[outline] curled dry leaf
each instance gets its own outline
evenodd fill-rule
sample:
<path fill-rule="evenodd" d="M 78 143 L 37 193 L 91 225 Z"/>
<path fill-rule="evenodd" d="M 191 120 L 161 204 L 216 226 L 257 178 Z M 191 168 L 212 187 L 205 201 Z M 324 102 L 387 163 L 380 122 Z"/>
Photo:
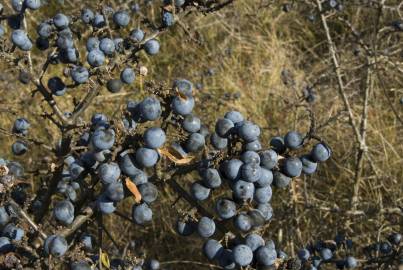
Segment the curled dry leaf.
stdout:
<path fill-rule="evenodd" d="M 1 165 L 0 168 L 0 176 L 4 176 L 8 174 L 9 172 L 9 170 L 7 166 L 3 165 Z"/>
<path fill-rule="evenodd" d="M 134 183 L 129 179 L 131 178 L 126 178 L 125 181 L 126 186 L 128 189 L 133 195 L 136 203 L 140 203 L 140 202 L 142 198 L 141 194 L 138 189 L 135 183 Z"/>
<path fill-rule="evenodd" d="M 171 147 L 165 147 L 163 148 L 159 148 L 158 150 L 159 154 L 166 157 L 173 162 L 178 165 L 182 165 L 189 164 L 194 158 L 194 156 L 191 156 L 183 157 L 175 150 Z"/>
<path fill-rule="evenodd" d="M 187 96 L 179 91 L 177 87 L 176 86 L 175 91 L 177 95 L 182 101 L 186 101 L 188 98 Z"/>
<path fill-rule="evenodd" d="M 108 269 L 110 269 L 110 264 L 109 257 L 107 253 L 102 251 L 102 249 L 100 249 L 100 256 L 102 264 Z"/>

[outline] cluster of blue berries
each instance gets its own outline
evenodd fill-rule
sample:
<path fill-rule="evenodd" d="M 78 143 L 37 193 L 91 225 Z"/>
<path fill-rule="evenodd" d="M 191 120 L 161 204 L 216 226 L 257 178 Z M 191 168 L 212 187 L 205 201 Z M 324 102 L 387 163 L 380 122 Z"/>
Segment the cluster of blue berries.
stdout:
<path fill-rule="evenodd" d="M 10 252 L 15 250 L 16 246 L 24 239 L 25 233 L 23 227 L 18 224 L 18 216 L 15 210 L 10 205 L 6 205 L 0 204 L 0 254 Z M 23 166 L 19 163 L 15 161 L 11 161 L 0 158 L 0 196 L 11 192 L 15 185 L 17 180 L 21 179 L 24 175 L 24 170 Z"/>
<path fill-rule="evenodd" d="M 210 142 L 214 152 L 227 152 L 231 158 L 221 160 L 217 162 L 208 162 L 199 169 L 200 180 L 193 183 L 190 192 L 194 199 L 198 201 L 207 200 L 211 195 L 213 190 L 227 187 L 231 190 L 232 197 L 219 197 L 215 202 L 215 209 L 216 217 L 202 217 L 197 220 L 187 217 L 178 220 L 176 228 L 180 235 L 189 236 L 196 230 L 201 238 L 207 238 L 204 248 L 204 252 L 209 259 L 217 259 L 220 266 L 226 269 L 234 269 L 240 266 L 254 265 L 271 266 L 276 262 L 277 256 L 284 256 L 284 252 L 275 249 L 272 241 L 265 245 L 265 242 L 261 236 L 252 232 L 257 230 L 273 217 L 273 210 L 270 204 L 272 196 L 272 185 L 279 188 L 287 187 L 292 179 L 303 174 L 311 175 L 317 170 L 317 163 L 326 161 L 331 155 L 331 151 L 327 144 L 320 142 L 316 144 L 308 154 L 297 156 L 293 153 L 302 148 L 304 144 L 304 136 L 296 131 L 290 131 L 283 137 L 278 136 L 271 139 L 269 149 L 264 149 L 260 141 L 261 130 L 258 125 L 245 119 L 239 111 L 229 111 L 221 118 L 217 120 L 214 131 L 210 136 Z M 216 221 L 231 220 L 239 234 L 249 234 L 243 239 L 237 239 L 237 244 L 233 246 L 224 248 L 220 243 L 211 238 L 216 232 Z M 186 131 L 197 131 L 193 127 L 195 121 L 200 128 L 200 120 L 194 120 L 194 116 L 186 116 L 183 126 Z M 193 146 L 202 141 L 199 146 L 204 146 L 204 136 L 200 136 L 202 140 L 192 141 Z M 255 242 L 260 243 L 256 247 Z"/>
<path fill-rule="evenodd" d="M 149 55 L 157 55 L 160 50 L 160 44 L 156 37 L 155 33 L 173 25 L 175 20 L 171 1 L 164 1 L 164 7 L 161 16 L 161 28 L 148 35 L 144 29 L 137 28 L 129 29 L 133 22 L 133 16 L 139 13 L 140 6 L 136 5 L 131 10 L 119 9 L 115 11 L 109 6 L 104 6 L 97 10 L 86 8 L 82 9 L 80 16 L 69 16 L 62 13 L 57 14 L 51 18 L 41 21 L 36 28 L 37 37 L 35 43 L 24 27 L 22 23 L 28 9 L 35 10 L 41 7 L 41 0 L 12 0 L 12 7 L 17 14 L 8 16 L 14 23 L 9 25 L 13 29 L 10 40 L 15 47 L 23 51 L 31 51 L 34 45 L 41 51 L 46 51 L 51 48 L 57 48 L 56 52 L 49 55 L 49 61 L 54 64 L 62 63 L 69 64 L 68 73 L 74 84 L 78 85 L 87 83 L 94 76 L 105 77 L 99 74 L 106 71 L 100 67 L 107 67 L 109 75 L 111 69 L 116 70 L 115 60 L 125 58 L 126 65 L 121 68 L 119 77 L 106 80 L 106 88 L 113 93 L 119 92 L 125 84 L 131 84 L 135 81 L 136 73 L 134 66 L 137 61 L 134 55 L 143 50 Z M 68 89 L 72 88 L 67 82 L 57 75 L 48 79 L 47 87 L 54 96 L 63 96 Z M 82 27 L 88 27 L 92 30 L 90 35 L 84 37 L 85 44 L 81 44 L 82 36 L 80 32 Z M 86 48 L 86 63 L 85 65 L 79 49 L 81 45 Z M 175 1 L 176 12 L 178 13 L 186 1 Z M 0 37 L 6 33 L 5 28 L 0 26 Z M 29 82 L 30 78 L 23 77 L 23 82 Z"/>

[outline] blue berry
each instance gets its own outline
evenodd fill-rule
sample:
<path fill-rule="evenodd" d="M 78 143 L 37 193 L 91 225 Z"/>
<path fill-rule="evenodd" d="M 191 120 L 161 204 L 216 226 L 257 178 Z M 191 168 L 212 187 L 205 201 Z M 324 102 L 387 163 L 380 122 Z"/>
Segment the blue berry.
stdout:
<path fill-rule="evenodd" d="M 267 169 L 261 167 L 261 175 L 256 184 L 259 187 L 265 187 L 271 185 L 271 184 L 273 180 L 273 174 L 271 170 L 267 170 Z"/>
<path fill-rule="evenodd" d="M 126 27 L 130 22 L 130 18 L 129 14 L 125 11 L 118 11 L 113 14 L 113 20 L 118 26 L 122 27 Z"/>
<path fill-rule="evenodd" d="M 140 5 L 138 3 L 134 3 L 136 4 L 131 5 L 131 9 L 133 13 L 138 13 L 140 10 Z"/>
<path fill-rule="evenodd" d="M 162 15 L 162 23 L 164 27 L 169 27 L 173 25 L 175 21 L 173 14 L 170 12 L 164 11 Z"/>
<path fill-rule="evenodd" d="M 46 238 L 44 245 L 45 252 L 49 255 L 52 255 L 56 257 L 60 257 L 64 255 L 66 252 L 68 248 L 68 246 L 67 242 L 64 237 L 57 235 L 51 235 Z"/>
<path fill-rule="evenodd" d="M 264 266 L 270 266 L 274 264 L 277 258 L 277 253 L 275 249 L 269 249 L 269 248 L 265 246 L 261 246 L 256 250 L 256 254 L 255 255 L 258 263 L 262 264 Z"/>
<path fill-rule="evenodd" d="M 241 213 L 234 217 L 234 226 L 239 230 L 242 232 L 246 232 L 250 230 L 252 227 L 252 223 L 253 223 L 251 219 L 248 215 L 244 213 Z"/>
<path fill-rule="evenodd" d="M 13 127 L 13 131 L 14 133 L 27 134 L 28 130 L 30 126 L 30 125 L 29 121 L 25 118 L 19 118 L 15 120 Z"/>
<path fill-rule="evenodd" d="M 56 203 L 54 208 L 53 210 L 53 214 L 56 220 L 62 224 L 64 225 L 68 225 L 72 223 L 74 219 L 74 208 L 73 204 L 70 201 L 66 200 L 64 201 L 60 201 Z"/>
<path fill-rule="evenodd" d="M 141 42 L 144 38 L 145 34 L 144 33 L 141 29 L 135 29 L 131 31 L 130 36 L 131 39 L 136 42 Z"/>
<path fill-rule="evenodd" d="M 317 163 L 312 161 L 310 156 L 308 155 L 303 155 L 305 156 L 301 156 L 300 159 L 302 163 L 302 171 L 303 173 L 308 175 L 312 174 L 316 171 L 317 167 Z"/>
<path fill-rule="evenodd" d="M 48 87 L 54 95 L 59 96 L 60 96 L 64 95 L 67 89 L 66 86 L 60 77 L 53 77 L 48 80 Z"/>
<path fill-rule="evenodd" d="M 384 254 L 389 254 L 392 250 L 392 246 L 387 242 L 382 242 L 380 245 L 380 252 Z"/>
<path fill-rule="evenodd" d="M 102 65 L 105 61 L 105 56 L 103 52 L 101 50 L 97 49 L 90 50 L 87 56 L 87 62 L 93 67 L 98 67 Z"/>
<path fill-rule="evenodd" d="M 265 241 L 264 240 L 259 234 L 255 233 L 250 233 L 252 234 L 248 234 L 245 239 L 245 244 L 250 247 L 253 252 L 254 252 L 259 248 L 265 245 Z"/>
<path fill-rule="evenodd" d="M 10 238 L 4 237 L 0 237 L 0 254 L 4 254 L 10 252 L 13 248 L 13 246 L 9 239 Z"/>
<path fill-rule="evenodd" d="M 150 209 L 146 203 L 142 203 L 144 204 L 137 205 L 133 205 L 132 214 L 133 219 L 135 223 L 139 225 L 143 225 L 151 221 L 152 219 L 153 214 L 151 209 Z"/>
<path fill-rule="evenodd" d="M 247 142 L 251 142 L 257 140 L 260 135 L 260 128 L 256 125 L 250 122 L 243 122 L 238 128 L 238 133 L 241 138 L 245 141 Z"/>
<path fill-rule="evenodd" d="M 86 48 L 88 52 L 92 51 L 93 50 L 99 50 L 99 46 L 100 42 L 98 38 L 96 37 L 89 37 L 87 40 L 86 44 Z"/>
<path fill-rule="evenodd" d="M 24 230 L 18 227 L 14 224 L 13 223 L 9 223 L 3 228 L 2 232 L 2 236 L 4 236 L 10 239 L 11 240 L 17 241 L 21 241 L 24 236 Z"/>
<path fill-rule="evenodd" d="M 199 131 L 201 126 L 201 122 L 199 118 L 191 114 L 189 114 L 184 118 L 182 126 L 183 126 L 184 130 L 185 130 L 190 133 L 194 133 Z"/>
<path fill-rule="evenodd" d="M 109 214 L 113 213 L 116 209 L 115 202 L 106 197 L 103 193 L 102 195 L 98 197 L 97 202 L 97 206 L 100 211 L 104 214 Z"/>
<path fill-rule="evenodd" d="M 2 227 L 7 224 L 10 220 L 10 217 L 6 210 L 4 206 L 0 206 L 0 227 Z"/>
<path fill-rule="evenodd" d="M 176 95 L 172 101 L 171 106 L 173 110 L 176 114 L 185 115 L 187 115 L 191 113 L 194 107 L 195 103 L 194 98 L 192 97 L 188 97 L 185 99 L 181 97 L 177 96 Z"/>
<path fill-rule="evenodd" d="M 241 160 L 245 163 L 255 163 L 260 164 L 260 158 L 259 154 L 253 151 L 244 151 L 241 156 Z"/>
<path fill-rule="evenodd" d="M 288 186 L 291 181 L 291 178 L 282 173 L 278 171 L 274 171 L 273 174 L 273 182 L 276 187 L 280 188 L 284 188 Z"/>
<path fill-rule="evenodd" d="M 40 8 L 41 6 L 41 0 L 25 0 L 25 2 L 24 2 L 26 7 L 32 10 L 36 10 Z"/>
<path fill-rule="evenodd" d="M 164 131 L 160 128 L 156 127 L 152 127 L 152 128 L 147 129 L 145 133 L 144 134 L 144 138 L 145 146 L 149 148 L 156 149 L 162 147 L 166 140 L 166 136 Z"/>
<path fill-rule="evenodd" d="M 121 89 L 123 86 L 123 84 L 121 80 L 119 79 L 109 79 L 106 86 L 108 91 L 112 93 L 118 93 Z"/>
<path fill-rule="evenodd" d="M 222 245 L 217 241 L 213 239 L 208 239 L 204 244 L 202 250 L 203 250 L 203 254 L 210 260 L 213 260 L 219 258 L 224 249 Z"/>
<path fill-rule="evenodd" d="M 11 148 L 14 155 L 15 155 L 19 156 L 24 154 L 28 151 L 28 147 L 26 143 L 22 141 L 19 140 L 14 143 L 13 143 Z"/>
<path fill-rule="evenodd" d="M 219 265 L 224 269 L 235 269 L 236 265 L 234 261 L 232 250 L 228 249 L 224 249 L 220 254 L 219 258 L 218 259 Z"/>
<path fill-rule="evenodd" d="M 301 134 L 295 131 L 291 131 L 287 133 L 284 138 L 284 145 L 288 148 L 292 150 L 295 150 L 301 147 L 302 145 L 303 139 Z"/>
<path fill-rule="evenodd" d="M 307 261 L 311 255 L 310 256 L 310 252 L 306 249 L 300 249 L 297 253 L 299 259 L 303 261 Z"/>
<path fill-rule="evenodd" d="M 220 119 L 218 119 L 215 126 L 215 130 L 218 135 L 225 138 L 229 136 L 232 131 L 233 127 L 234 129 L 234 124 L 231 120 L 224 118 Z"/>
<path fill-rule="evenodd" d="M 250 247 L 246 245 L 241 244 L 236 246 L 233 249 L 233 255 L 235 263 L 236 263 L 241 266 L 246 266 L 250 264 L 252 262 L 253 258 L 253 253 Z"/>
<path fill-rule="evenodd" d="M 158 261 L 154 259 L 150 259 L 152 260 L 148 260 L 145 264 L 146 270 L 156 270 L 160 269 L 160 265 L 159 261 Z"/>
<path fill-rule="evenodd" d="M 135 174 L 130 176 L 130 178 L 134 184 L 135 183 L 138 187 L 140 185 L 148 182 L 148 177 L 146 173 L 142 171 L 139 172 Z"/>
<path fill-rule="evenodd" d="M 161 106 L 159 100 L 154 97 L 146 97 L 139 105 L 139 111 L 141 115 L 141 116 L 144 120 L 151 121 L 158 119 L 161 115 L 162 111 Z"/>
<path fill-rule="evenodd" d="M 186 1 L 187 0 L 175 0 L 175 5 L 176 7 L 180 7 L 184 5 Z"/>
<path fill-rule="evenodd" d="M 117 202 L 118 202 L 124 199 L 124 191 L 123 184 L 120 182 L 113 182 L 109 184 L 108 184 L 105 190 L 105 196 L 112 201 Z"/>
<path fill-rule="evenodd" d="M 236 208 L 236 204 L 232 201 L 228 199 L 225 199 L 221 198 L 217 200 L 216 204 L 215 209 L 220 218 L 225 219 L 229 219 L 235 216 L 236 214 L 237 209 Z"/>
<path fill-rule="evenodd" d="M 153 149 L 142 147 L 143 148 L 139 148 L 136 152 L 136 162 L 142 167 L 151 167 L 155 165 L 158 161 L 159 157 L 158 153 Z"/>
<path fill-rule="evenodd" d="M 188 97 L 192 97 L 193 91 L 193 84 L 189 80 L 183 79 L 176 79 L 174 82 L 173 86 L 174 90 L 175 90 L 184 95 Z"/>
<path fill-rule="evenodd" d="M 253 198 L 255 190 L 253 183 L 248 182 L 241 180 L 239 180 L 235 182 L 232 187 L 234 193 L 234 197 L 238 199 L 246 200 L 251 199 Z"/>
<path fill-rule="evenodd" d="M 131 177 L 134 177 L 142 172 L 136 165 L 135 158 L 136 160 L 135 155 L 125 153 L 121 155 L 119 159 L 119 166 L 122 171 L 122 172 Z"/>
<path fill-rule="evenodd" d="M 4 26 L 0 25 L 0 37 L 1 39 L 4 35 L 6 30 L 5 30 Z"/>
<path fill-rule="evenodd" d="M 61 51 L 60 53 L 60 57 L 63 63 L 76 63 L 78 60 L 78 51 L 74 48 L 68 48 L 66 49 Z"/>
<path fill-rule="evenodd" d="M 264 187 L 256 188 L 255 191 L 254 197 L 253 197 L 256 202 L 260 204 L 268 203 L 271 199 L 272 195 L 272 190 L 270 186 L 266 186 Z"/>
<path fill-rule="evenodd" d="M 135 78 L 135 73 L 133 69 L 129 67 L 126 67 L 121 73 L 120 77 L 123 83 L 130 84 L 134 82 Z"/>
<path fill-rule="evenodd" d="M 200 173 L 203 182 L 207 187 L 212 188 L 217 188 L 222 185 L 220 184 L 222 183 L 221 178 L 218 171 L 216 169 L 212 168 L 207 168 L 209 169 L 203 169 Z"/>
<path fill-rule="evenodd" d="M 62 50 L 67 50 L 69 48 L 73 48 L 74 44 L 74 42 L 72 38 L 68 36 L 60 35 L 59 35 L 56 42 L 58 48 Z"/>
<path fill-rule="evenodd" d="M 11 5 L 13 9 L 17 12 L 21 12 L 23 7 L 23 0 L 11 0 Z"/>
<path fill-rule="evenodd" d="M 254 140 L 256 141 L 249 142 L 245 144 L 244 145 L 244 150 L 247 151 L 260 151 L 262 148 L 262 146 L 259 140 Z"/>
<path fill-rule="evenodd" d="M 274 137 L 273 137 L 270 142 L 270 146 L 274 149 L 273 150 L 279 154 L 281 154 L 285 152 L 286 151 L 286 147 L 284 141 L 285 140 L 281 137 L 278 136 Z"/>
<path fill-rule="evenodd" d="M 149 182 L 137 186 L 142 197 L 142 200 L 147 203 L 149 204 L 153 202 L 157 199 L 158 194 L 158 190 L 156 186 L 153 184 Z"/>
<path fill-rule="evenodd" d="M 71 70 L 71 76 L 74 82 L 78 84 L 82 84 L 87 82 L 89 78 L 89 74 L 88 70 L 84 67 L 80 66 L 77 66 Z"/>
<path fill-rule="evenodd" d="M 115 52 L 115 44 L 112 39 L 106 38 L 102 38 L 104 39 L 101 39 L 99 47 L 102 52 L 106 55 L 110 56 L 111 55 Z"/>
<path fill-rule="evenodd" d="M 398 233 L 392 233 L 392 234 L 388 236 L 388 241 L 389 239 L 390 243 L 397 246 L 401 242 L 402 238 L 402 235 Z M 1 223 L 0 221 L 0 226 L 1 224 Z M 1 220 L 1 217 L 0 219 Z"/>
<path fill-rule="evenodd" d="M 320 254 L 322 258 L 322 259 L 326 261 L 331 259 L 333 256 L 332 251 L 328 248 L 324 248 L 320 250 Z"/>
<path fill-rule="evenodd" d="M 345 261 L 345 264 L 348 269 L 352 269 L 357 267 L 358 266 L 358 262 L 357 261 L 354 257 L 350 256 L 348 256 Z"/>
<path fill-rule="evenodd" d="M 287 176 L 292 177 L 299 177 L 302 171 L 302 163 L 300 159 L 296 157 L 291 157 L 285 159 L 282 169 L 282 172 L 286 174 Z"/>
<path fill-rule="evenodd" d="M 199 133 L 192 133 L 186 142 L 186 150 L 190 152 L 198 152 L 202 150 L 205 144 L 205 139 L 203 135 Z"/>
<path fill-rule="evenodd" d="M 278 156 L 276 152 L 270 149 L 268 150 L 266 150 L 260 153 L 260 163 L 262 167 L 269 170 L 273 169 L 277 164 L 278 160 Z"/>
<path fill-rule="evenodd" d="M 216 226 L 213 220 L 207 217 L 203 217 L 199 220 L 197 228 L 198 232 L 198 233 L 201 237 L 206 238 L 210 237 L 214 234 L 216 227 Z"/>
<path fill-rule="evenodd" d="M 331 154 L 331 150 L 330 149 L 326 144 L 322 143 L 317 143 L 313 148 L 310 155 L 313 161 L 316 162 L 323 162 L 330 158 Z"/>
<path fill-rule="evenodd" d="M 237 159 L 232 159 L 228 161 L 227 160 L 224 164 L 223 162 L 223 172 L 226 178 L 233 181 L 234 180 L 238 180 L 241 175 L 241 168 L 243 164 L 243 162 Z"/>
<path fill-rule="evenodd" d="M 53 31 L 52 26 L 48 23 L 43 22 L 39 24 L 37 28 L 37 32 L 40 37 L 47 38 L 51 35 Z"/>
<path fill-rule="evenodd" d="M 59 13 L 54 16 L 53 21 L 54 25 L 60 30 L 66 29 L 69 25 L 69 18 L 65 15 L 61 13 Z"/>
<path fill-rule="evenodd" d="M 91 24 L 93 21 L 95 16 L 94 12 L 90 9 L 88 8 L 84 8 L 81 12 L 81 18 L 83 22 L 87 24 Z"/>
<path fill-rule="evenodd" d="M 199 201 L 201 201 L 206 200 L 209 196 L 211 190 L 203 185 L 200 181 L 196 181 L 198 182 L 194 182 L 191 187 L 191 193 L 193 197 L 194 198 Z"/>
<path fill-rule="evenodd" d="M 102 14 L 98 13 L 96 13 L 94 17 L 92 25 L 93 25 L 93 27 L 97 28 L 101 28 L 105 26 L 106 24 L 105 18 Z"/>
<path fill-rule="evenodd" d="M 14 30 L 11 37 L 13 44 L 23 51 L 28 51 L 31 49 L 33 45 L 26 32 L 18 29 L 19 30 Z"/>
<path fill-rule="evenodd" d="M 153 39 L 146 41 L 144 45 L 144 50 L 145 50 L 147 54 L 151 55 L 155 55 L 159 52 L 160 46 L 159 42 L 157 40 Z"/>
<path fill-rule="evenodd" d="M 91 138 L 91 142 L 95 149 L 100 150 L 106 150 L 112 148 L 113 145 L 115 141 L 115 134 L 114 130 L 110 129 L 97 129 L 93 134 Z"/>
<path fill-rule="evenodd" d="M 245 120 L 244 119 L 244 118 L 240 112 L 236 111 L 230 111 L 226 113 L 224 117 L 227 119 L 231 120 L 234 124 L 239 123 Z"/>
<path fill-rule="evenodd" d="M 255 182 L 259 180 L 262 174 L 260 165 L 256 163 L 245 163 L 247 164 L 243 164 L 241 168 L 241 174 L 243 179 L 249 182 Z"/>
<path fill-rule="evenodd" d="M 224 149 L 226 148 L 228 144 L 228 140 L 227 138 L 223 138 L 218 135 L 219 134 L 213 133 L 211 137 L 210 136 L 211 143 L 215 149 L 220 150 Z"/>
<path fill-rule="evenodd" d="M 195 231 L 196 227 L 193 221 L 191 220 L 181 221 L 183 220 L 177 220 L 176 226 L 176 230 L 178 233 L 179 234 L 183 236 L 188 236 L 192 234 Z"/>
<path fill-rule="evenodd" d="M 125 42 L 123 38 L 117 37 L 119 38 L 114 38 L 113 41 L 115 46 L 115 50 L 119 53 L 124 53 L 125 47 Z"/>

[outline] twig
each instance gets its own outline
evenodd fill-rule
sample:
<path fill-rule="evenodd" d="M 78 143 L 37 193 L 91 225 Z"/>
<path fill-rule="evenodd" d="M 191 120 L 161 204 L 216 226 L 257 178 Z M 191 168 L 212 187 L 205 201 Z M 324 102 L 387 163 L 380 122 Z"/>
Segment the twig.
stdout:
<path fill-rule="evenodd" d="M 9 198 L 9 199 L 8 203 L 10 204 L 20 217 L 24 218 L 30 225 L 34 230 L 38 232 L 43 240 L 47 238 L 47 236 L 39 227 L 29 216 L 12 198 Z"/>
<path fill-rule="evenodd" d="M 28 64 L 30 71 L 31 75 L 33 72 L 33 66 L 32 62 L 31 51 L 29 51 L 31 50 L 27 51 Z M 23 20 L 24 30 L 25 30 L 27 34 L 29 31 L 27 23 L 25 14 L 24 13 L 25 9 L 24 7 L 22 12 Z"/>
<path fill-rule="evenodd" d="M 0 133 L 2 133 L 8 136 L 13 136 L 24 141 L 26 141 L 42 147 L 47 150 L 51 151 L 55 150 L 53 148 L 47 145 L 48 144 L 42 141 L 30 138 L 28 138 L 22 135 L 13 133 L 8 131 L 5 129 L 1 127 L 0 128 Z"/>
<path fill-rule="evenodd" d="M 85 97 L 82 100 L 76 107 L 74 110 L 72 115 L 70 119 L 71 119 L 73 123 L 75 123 L 78 117 L 84 113 L 85 111 L 90 105 L 99 92 L 99 86 L 95 86 L 94 88 L 89 89 L 89 91 Z"/>
<path fill-rule="evenodd" d="M 206 267 L 210 269 L 213 268 L 217 269 L 221 269 L 223 268 L 217 265 L 210 264 L 199 262 L 194 261 L 178 260 L 172 260 L 174 261 L 169 261 L 161 262 L 160 265 L 164 265 L 181 264 L 186 264 L 202 266 Z"/>
<path fill-rule="evenodd" d="M 336 75 L 338 87 L 338 91 L 342 99 L 349 118 L 349 121 L 355 135 L 356 139 L 359 144 L 359 149 L 366 149 L 365 141 L 363 141 L 362 137 L 354 119 L 353 111 L 350 104 L 346 94 L 344 83 L 342 77 L 340 66 L 337 58 L 336 51 L 337 51 L 334 43 L 332 39 L 325 14 L 323 13 L 322 4 L 320 0 L 316 0 L 317 7 L 319 11 L 323 28 L 325 32 L 329 50 Z M 378 176 L 378 172 L 370 156 L 369 155 L 368 151 L 364 151 L 364 155 L 365 154 L 374 173 Z"/>
<path fill-rule="evenodd" d="M 370 92 L 372 88 L 372 60 L 369 55 L 367 58 L 367 71 L 365 84 L 364 99 L 364 103 L 360 128 L 361 138 L 361 144 L 358 150 L 357 162 L 356 166 L 355 177 L 355 181 L 353 189 L 353 194 L 351 202 L 352 209 L 355 209 L 357 205 L 361 180 L 362 169 L 363 165 L 363 159 L 366 152 L 367 151 L 366 142 L 367 121 L 368 117 L 368 104 Z"/>
<path fill-rule="evenodd" d="M 87 221 L 93 216 L 94 212 L 94 205 L 90 205 L 83 210 L 83 213 L 77 216 L 76 217 L 73 222 L 70 226 L 59 233 L 61 236 L 66 237 L 70 236 L 72 234 L 77 230 Z"/>

